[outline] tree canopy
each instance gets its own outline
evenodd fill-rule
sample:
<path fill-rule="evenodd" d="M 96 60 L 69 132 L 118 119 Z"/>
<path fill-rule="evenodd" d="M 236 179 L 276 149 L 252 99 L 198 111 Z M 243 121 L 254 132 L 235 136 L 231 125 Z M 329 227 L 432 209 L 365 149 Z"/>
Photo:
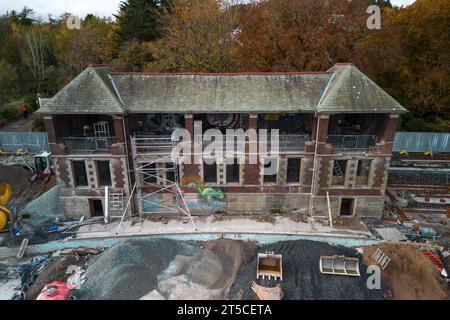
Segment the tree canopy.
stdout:
<path fill-rule="evenodd" d="M 389 0 L 331 0 L 327 1 L 305 0 L 264 0 L 239 2 L 215 0 L 129 0 L 121 2 L 114 19 L 88 15 L 82 19 L 82 29 L 69 30 L 65 24 L 69 13 L 44 20 L 36 18 L 33 10 L 25 7 L 21 12 L 11 11 L 0 17 L 0 106 L 13 100 L 40 93 L 46 96 L 52 96 L 89 64 L 109 64 L 113 69 L 121 71 L 157 71 L 172 72 L 183 71 L 206 72 L 286 71 L 326 70 L 337 62 L 352 62 L 385 90 L 413 113 L 403 117 L 402 126 L 408 130 L 450 130 L 449 92 L 450 86 L 449 76 L 450 2 L 446 0 L 416 0 L 414 4 L 403 8 L 394 7 Z M 381 29 L 369 30 L 366 25 L 368 16 L 367 7 L 372 4 L 381 6 Z"/>

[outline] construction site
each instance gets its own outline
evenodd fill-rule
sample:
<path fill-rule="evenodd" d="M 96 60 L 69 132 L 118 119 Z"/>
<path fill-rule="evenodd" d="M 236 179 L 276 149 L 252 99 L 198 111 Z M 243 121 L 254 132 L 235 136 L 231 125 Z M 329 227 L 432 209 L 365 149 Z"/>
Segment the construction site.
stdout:
<path fill-rule="evenodd" d="M 241 74 L 158 74 L 113 72 L 106 66 L 90 66 L 51 98 L 39 98 L 39 113 L 44 119 L 47 133 L 0 132 L 0 299 L 27 300 L 311 300 L 449 300 L 450 230 L 450 133 L 397 132 L 399 115 L 408 111 L 352 64 L 344 63 L 322 72 Z M 242 134 L 242 149 L 218 138 L 229 130 Z M 183 150 L 182 156 L 173 157 L 179 142 Z M 181 128 L 188 139 L 176 140 Z M 215 144 L 215 154 L 207 152 Z M 220 160 L 216 150 L 226 155 Z M 259 161 L 250 162 L 253 154 Z"/>

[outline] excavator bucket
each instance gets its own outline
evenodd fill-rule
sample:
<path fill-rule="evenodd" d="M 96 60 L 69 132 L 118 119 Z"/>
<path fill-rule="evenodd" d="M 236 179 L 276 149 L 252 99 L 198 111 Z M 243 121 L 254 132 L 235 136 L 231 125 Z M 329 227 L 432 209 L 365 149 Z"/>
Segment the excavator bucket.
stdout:
<path fill-rule="evenodd" d="M 278 254 L 274 254 L 273 252 L 268 252 L 264 253 L 258 253 L 257 266 L 257 279 L 261 278 L 265 279 L 267 276 L 269 280 L 273 277 L 276 281 L 278 279 L 282 281 L 282 255 Z"/>
<path fill-rule="evenodd" d="M 352 258 L 343 256 L 339 256 L 335 255 L 336 256 L 320 256 L 320 269 L 321 273 L 330 274 L 340 275 L 355 276 L 360 276 L 359 265 L 359 258 Z"/>

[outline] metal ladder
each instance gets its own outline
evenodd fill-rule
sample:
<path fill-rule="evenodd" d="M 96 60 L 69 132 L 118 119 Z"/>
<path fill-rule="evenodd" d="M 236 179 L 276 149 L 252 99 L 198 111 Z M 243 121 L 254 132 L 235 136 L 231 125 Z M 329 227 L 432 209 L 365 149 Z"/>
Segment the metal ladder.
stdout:
<path fill-rule="evenodd" d="M 333 165 L 334 172 L 336 176 L 343 176 L 343 173 L 338 162 L 339 161 L 334 161 L 334 167 Z"/>

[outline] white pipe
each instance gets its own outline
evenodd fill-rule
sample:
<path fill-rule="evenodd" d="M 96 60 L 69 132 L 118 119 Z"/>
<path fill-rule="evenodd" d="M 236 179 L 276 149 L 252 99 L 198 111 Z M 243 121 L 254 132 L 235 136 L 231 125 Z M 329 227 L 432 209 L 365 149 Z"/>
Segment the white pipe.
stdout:
<path fill-rule="evenodd" d="M 326 191 L 327 201 L 328 210 L 329 218 L 330 227 L 333 227 L 333 225 L 331 209 L 329 194 L 329 191 Z"/>
<path fill-rule="evenodd" d="M 109 207 L 109 190 L 108 186 L 105 186 L 105 193 L 104 210 L 104 223 L 107 224 L 110 222 Z"/>

